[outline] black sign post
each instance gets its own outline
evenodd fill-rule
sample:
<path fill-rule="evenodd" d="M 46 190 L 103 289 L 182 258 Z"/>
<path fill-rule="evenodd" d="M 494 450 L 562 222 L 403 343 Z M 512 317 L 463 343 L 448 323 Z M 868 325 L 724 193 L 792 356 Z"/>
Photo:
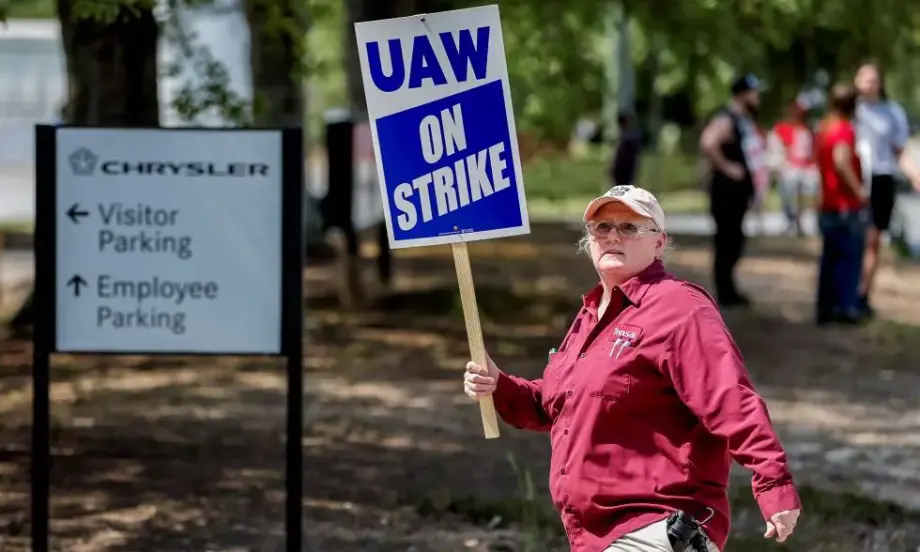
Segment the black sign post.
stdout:
<path fill-rule="evenodd" d="M 33 414 L 31 472 L 32 551 L 49 552 L 51 444 L 50 440 L 52 353 L 239 356 L 284 356 L 287 370 L 286 463 L 286 551 L 300 552 L 302 539 L 303 431 L 303 277 L 302 210 L 304 187 L 301 129 L 110 129 L 42 126 L 36 126 L 35 323 L 33 338 Z M 121 240 L 121 233 L 142 232 L 145 224 L 156 229 L 155 239 Z M 130 249 L 136 243 L 146 243 L 146 248 Z"/>

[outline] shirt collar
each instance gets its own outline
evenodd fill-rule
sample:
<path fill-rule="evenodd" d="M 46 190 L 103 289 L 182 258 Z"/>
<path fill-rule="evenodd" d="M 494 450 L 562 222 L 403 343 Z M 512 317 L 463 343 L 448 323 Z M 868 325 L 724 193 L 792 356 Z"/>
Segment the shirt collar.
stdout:
<path fill-rule="evenodd" d="M 667 274 L 662 261 L 657 259 L 644 270 L 616 287 L 630 303 L 638 307 L 651 285 L 663 279 Z M 603 294 L 603 286 L 599 282 L 592 290 L 582 296 L 583 304 L 585 308 L 596 312 Z"/>

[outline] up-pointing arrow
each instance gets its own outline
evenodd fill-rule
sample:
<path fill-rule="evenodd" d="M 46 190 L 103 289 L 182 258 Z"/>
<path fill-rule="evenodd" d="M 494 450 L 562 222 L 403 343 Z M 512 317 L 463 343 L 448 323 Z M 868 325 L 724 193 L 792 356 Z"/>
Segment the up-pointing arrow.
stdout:
<path fill-rule="evenodd" d="M 75 275 L 67 282 L 67 286 L 73 287 L 73 292 L 75 297 L 79 297 L 82 287 L 87 285 L 87 282 L 79 275 Z"/>
<path fill-rule="evenodd" d="M 79 219 L 87 216 L 90 214 L 86 211 L 80 210 L 79 205 L 75 203 L 66 213 L 73 223 L 79 224 L 80 220 Z"/>

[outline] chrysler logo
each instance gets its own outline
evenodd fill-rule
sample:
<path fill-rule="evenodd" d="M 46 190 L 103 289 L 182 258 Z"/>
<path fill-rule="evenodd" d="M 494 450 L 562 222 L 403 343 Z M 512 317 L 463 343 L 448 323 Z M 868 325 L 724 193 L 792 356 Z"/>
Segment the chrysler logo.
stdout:
<path fill-rule="evenodd" d="M 95 170 L 98 158 L 93 152 L 83 147 L 81 147 L 72 153 L 69 157 L 69 161 L 73 174 L 80 176 L 92 176 Z"/>

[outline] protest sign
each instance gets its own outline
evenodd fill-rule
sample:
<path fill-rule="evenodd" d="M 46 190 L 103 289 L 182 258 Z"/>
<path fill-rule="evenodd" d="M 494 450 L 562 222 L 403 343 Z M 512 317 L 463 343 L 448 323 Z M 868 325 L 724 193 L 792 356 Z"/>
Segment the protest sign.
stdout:
<path fill-rule="evenodd" d="M 495 5 L 355 24 L 356 36 L 386 224 L 391 248 L 446 244 L 452 245 L 473 361 L 485 366 L 486 360 L 467 249 L 469 241 L 526 234 L 530 232 L 498 9 Z M 486 438 L 497 437 L 499 432 L 491 399 L 480 401 Z"/>

